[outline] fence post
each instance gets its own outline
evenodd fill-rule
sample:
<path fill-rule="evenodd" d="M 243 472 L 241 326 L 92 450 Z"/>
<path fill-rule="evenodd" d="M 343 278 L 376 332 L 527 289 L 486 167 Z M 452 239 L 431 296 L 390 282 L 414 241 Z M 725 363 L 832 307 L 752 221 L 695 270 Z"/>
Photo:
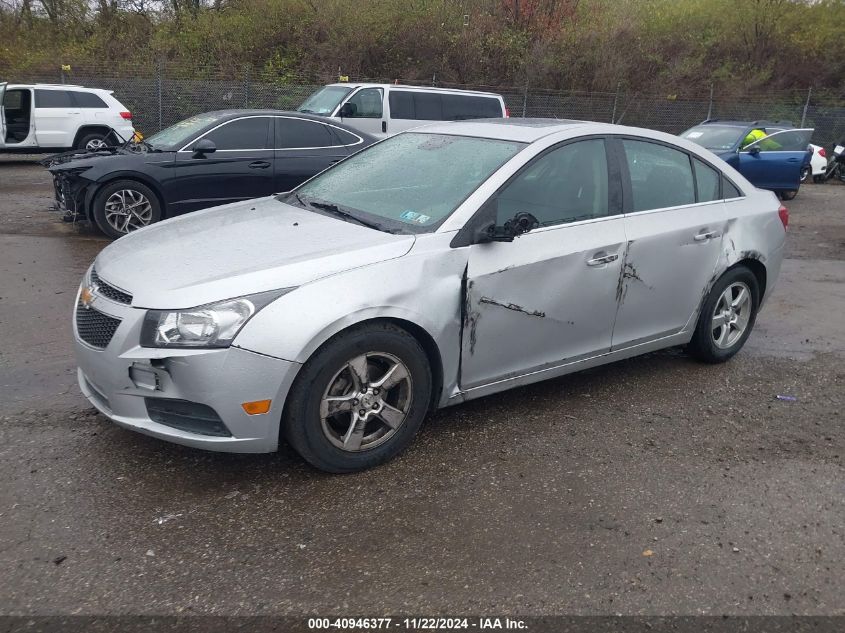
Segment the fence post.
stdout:
<path fill-rule="evenodd" d="M 713 100 L 714 94 L 714 85 L 711 81 L 708 109 L 706 120 L 710 120 L 712 117 Z"/>
<path fill-rule="evenodd" d="M 616 91 L 614 99 L 612 114 L 611 119 L 611 124 L 614 124 L 616 120 L 616 114 L 621 83 L 622 82 L 618 82 Z"/>
<path fill-rule="evenodd" d="M 810 102 L 812 91 L 812 85 L 808 90 L 807 98 L 804 106 L 800 126 L 802 128 L 804 128 L 808 109 Z"/>
<path fill-rule="evenodd" d="M 163 128 L 163 109 L 162 86 L 162 65 L 160 59 L 156 66 L 156 79 L 158 103 L 158 129 L 160 132 Z"/>
<path fill-rule="evenodd" d="M 249 99 L 250 77 L 250 68 L 248 65 L 245 67 L 244 86 L 244 108 L 247 109 L 249 108 Z"/>
<path fill-rule="evenodd" d="M 526 118 L 527 114 L 527 101 L 529 86 L 529 82 L 527 77 L 526 79 L 523 96 L 522 118 Z"/>

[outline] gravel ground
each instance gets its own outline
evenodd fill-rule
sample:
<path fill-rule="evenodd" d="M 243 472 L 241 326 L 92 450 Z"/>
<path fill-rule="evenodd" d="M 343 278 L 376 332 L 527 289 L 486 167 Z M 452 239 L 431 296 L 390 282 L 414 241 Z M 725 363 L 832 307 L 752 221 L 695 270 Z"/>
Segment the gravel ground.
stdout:
<path fill-rule="evenodd" d="M 51 185 L 43 169 L 29 161 L 0 160 L 0 490 L 0 614 L 187 614 L 267 615 L 317 613 L 342 615 L 487 613 L 542 614 L 785 614 L 845 615 L 845 489 L 844 368 L 845 344 L 845 187 L 808 184 L 792 202 L 788 254 L 779 286 L 744 351 L 727 365 L 707 367 L 672 349 L 483 399 L 434 414 L 409 452 L 381 468 L 352 476 L 329 476 L 309 469 L 288 448 L 275 455 L 241 456 L 206 453 L 171 445 L 117 428 L 88 407 L 75 388 L 69 329 L 72 298 L 81 273 L 105 241 L 86 228 L 63 224 L 49 207 Z"/>

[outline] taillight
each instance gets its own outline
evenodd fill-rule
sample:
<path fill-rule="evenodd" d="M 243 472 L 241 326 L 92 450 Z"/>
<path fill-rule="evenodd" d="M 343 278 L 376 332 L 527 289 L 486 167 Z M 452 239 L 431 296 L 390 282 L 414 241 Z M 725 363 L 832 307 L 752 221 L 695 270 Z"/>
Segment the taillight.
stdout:
<path fill-rule="evenodd" d="M 123 111 L 119 113 L 121 117 L 126 120 L 131 120 L 132 116 L 131 112 L 127 111 Z"/>
<path fill-rule="evenodd" d="M 788 210 L 785 206 L 781 205 L 778 210 L 778 214 L 781 221 L 785 230 L 787 230 L 788 225 L 789 221 L 789 214 Z"/>
<path fill-rule="evenodd" d="M 510 116 L 510 112 L 508 107 L 505 107 L 505 111 L 504 118 L 509 118 Z"/>
<path fill-rule="evenodd" d="M 826 152 L 824 148 L 822 147 L 820 147 L 817 153 L 818 153 L 819 156 L 823 158 L 826 158 Z"/>

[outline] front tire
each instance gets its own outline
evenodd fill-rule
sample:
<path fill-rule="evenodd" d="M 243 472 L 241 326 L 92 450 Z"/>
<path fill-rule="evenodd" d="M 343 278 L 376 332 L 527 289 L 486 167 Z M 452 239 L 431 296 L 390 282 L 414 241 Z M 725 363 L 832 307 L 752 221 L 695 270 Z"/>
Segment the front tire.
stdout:
<path fill-rule="evenodd" d="M 135 180 L 120 180 L 107 185 L 98 192 L 93 201 L 93 219 L 99 229 L 108 236 L 114 239 L 121 237 L 130 232 L 151 224 L 160 220 L 162 216 L 160 203 L 155 193 L 147 186 Z"/>
<path fill-rule="evenodd" d="M 800 175 L 800 182 L 803 183 L 807 180 L 809 176 L 811 171 L 809 166 L 805 166 L 801 168 Z"/>
<path fill-rule="evenodd" d="M 799 190 L 781 190 L 779 193 L 779 197 L 784 201 L 793 200 L 796 196 Z"/>
<path fill-rule="evenodd" d="M 419 342 L 404 330 L 390 323 L 373 323 L 348 330 L 333 338 L 312 356 L 299 373 L 287 401 L 282 427 L 286 439 L 303 458 L 318 469 L 334 473 L 348 473 L 373 467 L 395 457 L 411 443 L 428 411 L 432 390 L 432 375 L 427 356 Z"/>
<path fill-rule="evenodd" d="M 720 363 L 729 360 L 743 347 L 754 326 L 759 305 L 759 285 L 754 274 L 744 266 L 738 266 L 727 271 L 713 286 L 702 307 L 694 334 L 687 350 L 700 360 L 710 363 Z"/>

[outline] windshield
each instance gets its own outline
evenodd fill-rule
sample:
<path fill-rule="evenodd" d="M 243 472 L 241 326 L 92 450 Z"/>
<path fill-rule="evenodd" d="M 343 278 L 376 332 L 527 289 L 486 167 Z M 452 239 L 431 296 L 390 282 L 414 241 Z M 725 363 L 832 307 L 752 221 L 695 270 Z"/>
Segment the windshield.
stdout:
<path fill-rule="evenodd" d="M 206 127 L 220 121 L 225 115 L 221 114 L 206 113 L 193 116 L 177 123 L 145 139 L 147 144 L 157 149 L 169 151 L 175 151 L 180 149 L 188 142 L 194 138 L 197 133 Z"/>
<path fill-rule="evenodd" d="M 355 155 L 304 184 L 286 198 L 286 203 L 338 213 L 345 213 L 392 232 L 413 233 L 430 233 L 444 220 L 480 185 L 525 145 L 518 142 L 438 134 L 405 133 L 390 138 Z"/>
<path fill-rule="evenodd" d="M 725 151 L 730 150 L 735 146 L 745 128 L 734 126 L 712 125 L 705 125 L 692 128 L 683 133 L 681 137 L 694 142 L 712 151 Z"/>
<path fill-rule="evenodd" d="M 347 94 L 352 90 L 352 86 L 326 86 L 316 92 L 306 99 L 304 103 L 297 110 L 301 112 L 310 113 L 321 115 L 330 115 Z"/>

